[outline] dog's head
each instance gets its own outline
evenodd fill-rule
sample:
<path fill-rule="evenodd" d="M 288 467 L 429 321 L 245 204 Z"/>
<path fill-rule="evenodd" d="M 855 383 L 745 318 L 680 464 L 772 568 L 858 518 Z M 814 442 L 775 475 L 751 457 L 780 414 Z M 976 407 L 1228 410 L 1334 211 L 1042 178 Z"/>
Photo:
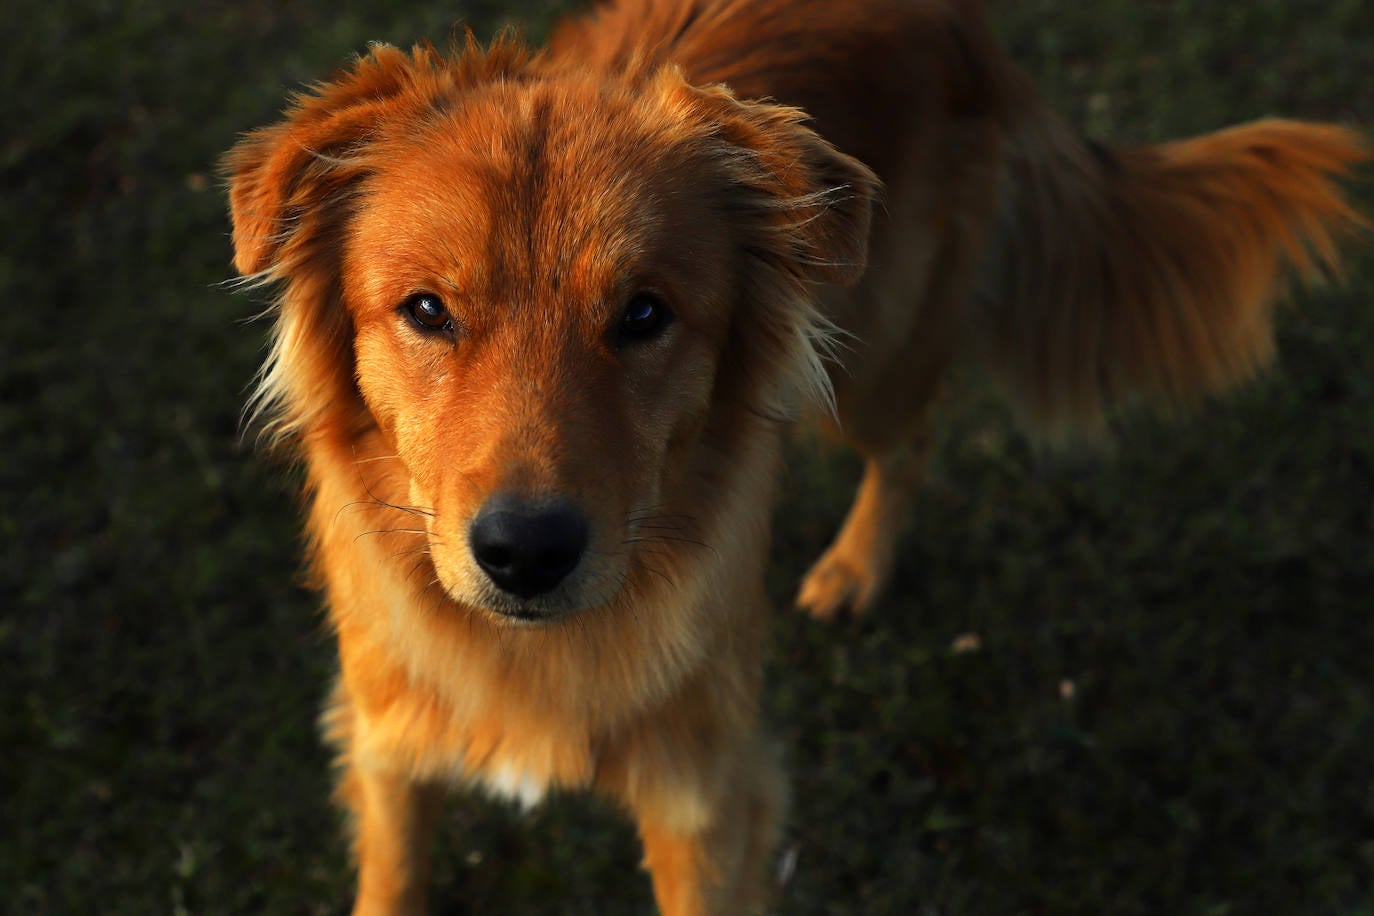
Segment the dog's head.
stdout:
<path fill-rule="evenodd" d="M 804 127 L 797 110 L 738 100 L 722 87 L 692 88 L 672 68 L 613 80 L 555 69 L 504 40 L 488 51 L 470 45 L 453 56 L 381 47 L 295 105 L 283 122 L 247 136 L 228 158 L 237 267 L 243 275 L 281 284 L 277 329 L 260 396 L 282 435 L 302 439 L 376 432 L 403 467 L 410 492 L 393 495 L 425 510 L 429 553 L 443 589 L 455 600 L 513 619 L 545 619 L 614 601 L 628 582 L 655 572 L 654 554 L 701 537 L 685 520 L 719 511 L 708 503 L 730 461 L 722 441 L 748 423 L 765 423 L 799 399 L 826 400 L 829 387 L 817 348 L 825 330 L 811 298 L 814 283 L 851 283 L 863 270 L 875 176 Z"/>

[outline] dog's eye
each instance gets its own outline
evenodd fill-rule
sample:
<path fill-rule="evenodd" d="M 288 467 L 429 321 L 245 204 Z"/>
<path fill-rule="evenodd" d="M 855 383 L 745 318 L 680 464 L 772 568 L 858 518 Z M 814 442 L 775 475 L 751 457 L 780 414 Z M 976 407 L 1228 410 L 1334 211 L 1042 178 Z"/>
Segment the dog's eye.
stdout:
<path fill-rule="evenodd" d="M 673 312 L 658 295 L 648 292 L 640 292 L 632 296 L 627 304 L 618 327 L 618 334 L 623 341 L 642 341 L 651 339 L 657 336 L 666 328 L 673 318 Z"/>
<path fill-rule="evenodd" d="M 418 293 L 407 298 L 401 307 L 401 311 L 412 323 L 415 327 L 423 332 L 446 332 L 452 330 L 452 319 L 440 298 L 432 293 Z"/>

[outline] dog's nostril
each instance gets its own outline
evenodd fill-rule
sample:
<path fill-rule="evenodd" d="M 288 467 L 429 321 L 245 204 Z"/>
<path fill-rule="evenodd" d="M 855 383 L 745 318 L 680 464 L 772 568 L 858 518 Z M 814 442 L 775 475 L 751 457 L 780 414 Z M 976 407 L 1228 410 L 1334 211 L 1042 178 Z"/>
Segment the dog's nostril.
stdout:
<path fill-rule="evenodd" d="M 479 561 L 485 565 L 500 567 L 506 567 L 511 564 L 513 557 L 513 551 L 501 543 L 487 543 L 476 549 Z"/>
<path fill-rule="evenodd" d="M 527 598 L 553 590 L 577 565 L 586 547 L 588 536 L 587 524 L 581 513 L 567 505 L 559 504 L 535 507 L 507 497 L 496 497 L 480 511 L 471 528 L 469 537 L 473 558 L 499 588 L 507 592 Z"/>

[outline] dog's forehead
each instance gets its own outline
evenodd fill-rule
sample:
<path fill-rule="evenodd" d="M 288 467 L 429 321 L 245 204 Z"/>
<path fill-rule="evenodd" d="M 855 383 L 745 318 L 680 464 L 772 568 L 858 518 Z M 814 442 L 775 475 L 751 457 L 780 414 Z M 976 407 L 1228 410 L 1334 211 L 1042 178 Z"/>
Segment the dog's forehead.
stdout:
<path fill-rule="evenodd" d="M 425 123 L 387 143 L 373 179 L 371 198 L 383 213 L 389 248 L 410 250 L 409 258 L 447 261 L 446 274 L 463 273 L 466 285 L 497 293 L 499 287 L 537 283 L 584 288 L 589 296 L 623 281 L 644 262 L 684 243 L 677 238 L 701 204 L 702 186 L 693 170 L 672 167 L 691 154 L 691 125 L 673 123 L 654 109 L 653 100 L 594 87 L 533 84 L 498 85 L 442 108 Z"/>

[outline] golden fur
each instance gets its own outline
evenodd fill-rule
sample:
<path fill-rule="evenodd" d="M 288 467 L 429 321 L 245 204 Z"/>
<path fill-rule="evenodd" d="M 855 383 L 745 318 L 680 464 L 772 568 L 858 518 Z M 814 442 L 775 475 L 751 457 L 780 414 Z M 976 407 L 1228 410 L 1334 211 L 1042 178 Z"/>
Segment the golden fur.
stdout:
<path fill-rule="evenodd" d="M 1271 121 L 1160 147 L 1109 151 L 1088 144 L 1048 111 L 990 36 L 978 3 L 944 0 L 619 0 L 562 27 L 545 52 L 531 53 L 509 38 L 444 54 L 380 47 L 295 102 L 281 122 L 248 135 L 227 158 L 238 271 L 278 290 L 274 338 L 255 404 L 271 435 L 299 452 L 308 471 L 310 554 L 339 644 L 340 677 L 323 723 L 341 765 L 340 799 L 353 817 L 359 870 L 356 913 L 423 912 L 430 826 L 444 789 L 475 784 L 532 803 L 549 788 L 590 788 L 620 802 L 637 822 L 660 909 L 670 915 L 745 913 L 762 907 L 785 794 L 775 754 L 757 724 L 768 529 L 783 422 L 808 404 L 869 463 L 846 527 L 804 581 L 798 603 L 818 616 L 866 607 L 886 579 L 901 521 L 923 474 L 927 409 L 954 358 L 970 352 L 1006 383 L 1032 425 L 1049 433 L 1097 424 L 1108 405 L 1137 394 L 1178 404 L 1245 379 L 1271 355 L 1270 311 L 1289 272 L 1335 266 L 1337 237 L 1358 223 L 1334 182 L 1365 154 L 1360 137 L 1340 127 Z M 570 502 L 586 519 L 587 551 L 556 588 L 529 599 L 506 594 L 471 556 L 473 520 L 496 494 Z M 646 339 L 626 337 L 627 304 L 646 294 L 673 314 Z M 441 331 L 415 324 L 415 296 L 443 303 Z"/>

